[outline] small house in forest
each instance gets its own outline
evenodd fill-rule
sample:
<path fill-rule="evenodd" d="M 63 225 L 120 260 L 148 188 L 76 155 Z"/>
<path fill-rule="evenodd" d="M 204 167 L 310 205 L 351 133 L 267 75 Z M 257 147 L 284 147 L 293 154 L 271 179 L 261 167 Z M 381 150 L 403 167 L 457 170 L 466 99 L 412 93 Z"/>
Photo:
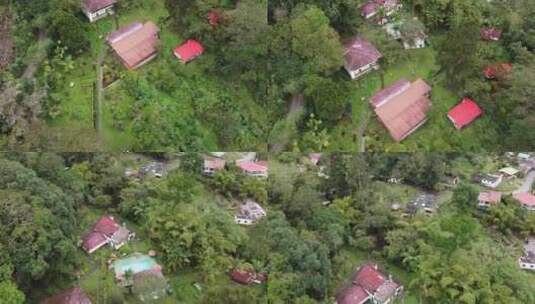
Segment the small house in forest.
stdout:
<path fill-rule="evenodd" d="M 202 44 L 196 40 L 190 39 L 181 45 L 177 46 L 174 50 L 174 55 L 183 63 L 187 63 L 191 61 L 199 56 L 204 52 L 204 48 Z"/>
<path fill-rule="evenodd" d="M 225 167 L 226 162 L 224 159 L 218 158 L 213 158 L 211 159 L 204 159 L 203 168 L 203 174 L 206 175 L 210 176 L 214 174 L 216 172 L 224 169 Z"/>
<path fill-rule="evenodd" d="M 90 254 L 102 247 L 108 244 L 114 249 L 118 249 L 134 237 L 136 237 L 134 233 L 130 231 L 124 226 L 119 225 L 112 216 L 107 215 L 100 218 L 94 225 L 91 231 L 82 238 L 82 247 L 86 252 Z"/>
<path fill-rule="evenodd" d="M 398 0 L 368 0 L 361 8 L 361 16 L 368 20 L 374 18 L 378 19 L 378 23 L 383 24 L 388 21 L 385 18 L 390 16 L 402 8 L 402 3 Z M 379 13 L 383 13 L 382 17 Z"/>
<path fill-rule="evenodd" d="M 530 211 L 535 211 L 535 195 L 532 194 L 528 192 L 521 192 L 513 195 L 513 196 L 518 202 L 521 206 L 522 207 Z"/>
<path fill-rule="evenodd" d="M 94 22 L 98 20 L 114 13 L 114 6 L 118 0 L 84 0 L 82 4 L 82 10 L 89 20 L 90 22 Z"/>
<path fill-rule="evenodd" d="M 502 30 L 498 29 L 495 27 L 485 27 L 480 30 L 480 32 L 481 38 L 485 41 L 499 41 L 501 37 L 502 33 Z"/>
<path fill-rule="evenodd" d="M 478 106 L 476 102 L 469 98 L 464 98 L 463 100 L 448 112 L 447 116 L 454 125 L 457 130 L 460 130 L 474 121 L 483 113 L 482 109 Z"/>
<path fill-rule="evenodd" d="M 502 193 L 501 192 L 493 191 L 483 191 L 479 193 L 478 200 L 478 207 L 481 208 L 489 208 L 496 205 L 500 202 L 502 197 Z"/>
<path fill-rule="evenodd" d="M 339 291 L 336 296 L 336 304 L 363 304 L 367 303 L 380 304 L 387 304 L 391 303 L 397 298 L 401 297 L 403 292 L 403 286 L 394 280 L 391 275 L 387 275 L 380 271 L 377 264 L 366 264 L 359 268 L 350 282 Z"/>
<path fill-rule="evenodd" d="M 237 268 L 234 268 L 230 273 L 230 278 L 235 282 L 244 285 L 259 284 L 263 283 L 267 281 L 267 275 L 264 273 L 256 273 L 255 271 L 249 270 L 241 270 Z"/>
<path fill-rule="evenodd" d="M 148 62 L 157 56 L 157 51 L 156 47 L 159 42 L 159 28 L 151 21 L 145 23 L 135 22 L 129 25 L 122 27 L 108 35 L 106 40 L 127 69 L 136 69 Z"/>
<path fill-rule="evenodd" d="M 472 177 L 473 181 L 479 183 L 484 186 L 486 187 L 495 189 L 496 188 L 502 183 L 503 179 L 503 175 L 499 174 L 479 174 Z"/>
<path fill-rule="evenodd" d="M 90 299 L 80 287 L 74 287 L 57 294 L 44 300 L 39 304 L 90 304 L 92 303 Z"/>
<path fill-rule="evenodd" d="M 524 247 L 524 255 L 520 257 L 518 261 L 519 263 L 520 268 L 523 269 L 535 271 L 535 238 L 530 238 L 525 242 Z"/>
<path fill-rule="evenodd" d="M 426 47 L 427 35 L 425 32 L 425 28 L 422 22 L 421 22 L 415 18 L 414 19 L 406 20 L 388 24 L 384 27 L 388 35 L 394 39 L 400 41 L 403 45 L 405 49 L 415 49 L 422 48 Z"/>
<path fill-rule="evenodd" d="M 514 66 L 510 63 L 504 62 L 500 62 L 502 63 L 497 63 L 490 65 L 486 66 L 484 70 L 484 77 L 490 80 L 501 80 L 507 77 L 511 72 Z"/>
<path fill-rule="evenodd" d="M 377 70 L 379 68 L 378 61 L 382 56 L 375 46 L 362 36 L 356 36 L 343 42 L 345 61 L 344 67 L 352 79 L 356 79 L 373 70 Z"/>
<path fill-rule="evenodd" d="M 239 213 L 235 215 L 235 223 L 243 225 L 250 225 L 254 223 L 267 215 L 265 210 L 256 202 L 251 199 L 247 199 L 240 207 Z"/>

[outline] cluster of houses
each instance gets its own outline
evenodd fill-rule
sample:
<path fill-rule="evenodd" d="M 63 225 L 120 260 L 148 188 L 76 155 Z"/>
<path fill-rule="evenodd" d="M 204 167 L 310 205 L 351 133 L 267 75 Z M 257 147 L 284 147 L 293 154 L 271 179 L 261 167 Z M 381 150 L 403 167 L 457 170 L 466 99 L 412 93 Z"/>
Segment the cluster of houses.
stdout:
<path fill-rule="evenodd" d="M 235 160 L 235 165 L 247 176 L 263 178 L 267 178 L 269 169 L 267 161 L 246 158 Z M 214 155 L 213 157 L 206 157 L 203 162 L 202 173 L 207 176 L 211 176 L 215 173 L 219 171 L 224 170 L 227 164 L 226 160 L 221 156 L 219 157 Z"/>
<path fill-rule="evenodd" d="M 400 142 L 409 136 L 427 121 L 427 113 L 431 107 L 431 86 L 421 79 L 411 82 L 403 78 L 388 87 L 378 92 L 370 99 L 370 103 L 376 113 L 379 120 L 385 127 L 395 141 Z M 363 18 L 384 26 L 389 36 L 401 42 L 405 49 L 422 48 L 426 46 L 427 35 L 423 26 L 416 18 L 391 22 L 390 17 L 402 8 L 400 0 L 370 0 L 361 7 L 361 14 Z M 363 36 L 358 35 L 347 39 L 343 42 L 345 59 L 344 68 L 352 79 L 357 79 L 371 71 L 379 69 L 379 65 L 382 55 L 376 47 Z M 447 112 L 447 117 L 458 131 L 469 125 L 482 115 L 483 111 L 473 99 L 465 97 L 454 107 Z M 512 67 L 511 63 L 496 63 L 486 67 L 484 71 L 485 77 L 490 80 L 501 79 L 511 71 Z M 481 38 L 486 41 L 499 41 L 502 31 L 493 27 L 481 28 Z"/>
<path fill-rule="evenodd" d="M 125 225 L 120 225 L 115 220 L 113 216 L 107 215 L 100 218 L 93 226 L 90 232 L 87 233 L 82 239 L 82 246 L 83 250 L 90 254 L 102 247 L 109 244 L 114 249 L 118 249 L 135 237 L 135 233 L 127 229 Z"/>
<path fill-rule="evenodd" d="M 148 62 L 157 56 L 158 52 L 157 46 L 159 43 L 159 28 L 151 21 L 143 23 L 139 22 L 134 22 L 128 25 L 121 27 L 107 36 L 106 41 L 123 64 L 128 69 L 136 69 Z M 110 15 L 114 14 L 114 6 L 118 0 L 84 0 L 82 6 L 82 10 L 91 23 Z M 204 51 L 203 45 L 198 41 L 194 39 L 190 39 L 174 48 L 173 53 L 182 63 L 187 63 L 201 55 Z M 208 22 L 212 27 L 216 26 L 219 21 L 219 15 L 214 11 L 210 11 L 207 17 Z"/>
<path fill-rule="evenodd" d="M 353 276 L 349 283 L 338 292 L 336 298 L 336 304 L 363 304 L 367 303 L 380 304 L 388 304 L 392 303 L 398 298 L 402 296 L 403 290 L 403 286 L 394 280 L 391 275 L 386 275 L 379 269 L 377 264 L 366 264 L 361 266 Z"/>

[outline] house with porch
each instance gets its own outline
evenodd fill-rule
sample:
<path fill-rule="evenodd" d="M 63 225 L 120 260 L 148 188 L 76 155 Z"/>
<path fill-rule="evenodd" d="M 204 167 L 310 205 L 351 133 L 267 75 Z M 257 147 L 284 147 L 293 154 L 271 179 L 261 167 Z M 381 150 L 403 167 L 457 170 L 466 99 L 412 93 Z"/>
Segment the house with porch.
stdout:
<path fill-rule="evenodd" d="M 363 304 L 367 303 L 380 304 L 392 304 L 396 299 L 401 297 L 403 292 L 403 286 L 394 280 L 391 275 L 387 275 L 380 271 L 377 264 L 367 264 L 360 267 L 355 274 L 350 282 L 339 291 L 336 296 L 336 304 Z"/>
<path fill-rule="evenodd" d="M 379 67 L 378 61 L 382 56 L 375 46 L 362 36 L 356 36 L 343 42 L 345 62 L 344 65 L 345 70 L 349 73 L 351 79 L 356 79 L 373 70 L 377 70 Z"/>
<path fill-rule="evenodd" d="M 157 51 L 156 47 L 159 42 L 159 28 L 151 21 L 145 23 L 135 22 L 129 25 L 122 27 L 108 35 L 106 40 L 123 64 L 128 69 L 136 69 L 153 59 L 157 56 Z"/>
<path fill-rule="evenodd" d="M 117 1 L 118 0 L 84 0 L 82 4 L 82 12 L 86 15 L 90 22 L 94 22 L 109 15 L 114 14 L 114 7 Z"/>
<path fill-rule="evenodd" d="M 502 193 L 497 191 L 483 191 L 479 193 L 478 200 L 478 207 L 483 209 L 487 209 L 500 203 L 502 198 Z"/>
<path fill-rule="evenodd" d="M 400 142 L 406 138 L 424 124 L 427 120 L 427 113 L 431 107 L 431 102 L 430 98 L 431 88 L 424 80 L 420 79 L 412 82 L 402 79 L 382 90 L 378 92 L 370 98 L 370 103 L 376 114 L 379 120 L 386 128 L 392 137 L 396 142 Z"/>

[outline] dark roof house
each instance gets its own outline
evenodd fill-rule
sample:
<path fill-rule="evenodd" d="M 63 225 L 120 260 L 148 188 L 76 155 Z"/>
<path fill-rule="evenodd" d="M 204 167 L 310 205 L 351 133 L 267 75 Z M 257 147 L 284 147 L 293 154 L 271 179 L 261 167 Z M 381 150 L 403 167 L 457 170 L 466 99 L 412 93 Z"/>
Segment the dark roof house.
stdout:
<path fill-rule="evenodd" d="M 350 75 L 353 80 L 376 68 L 379 60 L 382 56 L 375 46 L 362 36 L 356 36 L 347 40 L 343 44 L 345 50 L 344 54 L 345 58 L 345 62 L 344 67 Z"/>

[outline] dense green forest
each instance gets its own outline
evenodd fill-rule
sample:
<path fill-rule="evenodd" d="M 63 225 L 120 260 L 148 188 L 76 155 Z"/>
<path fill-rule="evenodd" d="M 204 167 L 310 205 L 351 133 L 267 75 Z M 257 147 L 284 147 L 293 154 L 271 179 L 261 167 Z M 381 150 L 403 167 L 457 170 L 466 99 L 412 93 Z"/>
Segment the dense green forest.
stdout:
<path fill-rule="evenodd" d="M 269 175 L 267 179 L 247 176 L 232 163 L 243 153 L 226 153 L 227 167 L 210 176 L 202 175 L 203 159 L 210 159 L 211 155 L 160 153 L 145 154 L 23 153 L 4 153 L 0 159 L 0 223 L 3 228 L 0 237 L 0 291 L 3 303 L 37 303 L 49 296 L 78 285 L 94 303 L 138 303 L 136 291 L 117 284 L 105 261 L 136 252 L 154 251 L 169 285 L 168 295 L 156 303 L 333 303 L 338 292 L 357 267 L 368 262 L 378 263 L 405 287 L 404 295 L 398 301 L 404 303 L 535 303 L 535 273 L 520 269 L 517 262 L 525 239 L 535 234 L 535 214 L 520 207 L 510 195 L 524 180 L 524 175 L 505 181 L 497 190 L 503 192 L 503 202 L 487 210 L 477 208 L 478 193 L 485 189 L 471 178 L 475 174 L 494 171 L 504 166 L 518 166 L 514 158 L 496 154 L 323 154 L 318 166 L 311 162 L 306 155 L 295 153 L 255 156 L 268 161 Z M 136 232 L 136 238 L 117 250 L 105 247 L 90 255 L 81 250 L 79 241 L 95 221 L 105 214 L 111 214 Z M 232 215 L 244 199 L 252 199 L 265 208 L 268 215 L 249 227 L 236 224 Z M 395 203 L 405 207 L 422 192 L 436 196 L 437 207 L 433 213 L 419 212 L 409 216 L 391 205 Z M 267 273 L 267 282 L 258 285 L 242 286 L 230 280 L 229 271 L 235 267 Z M 124 173 L 153 162 L 163 163 L 165 173 L 160 177 L 148 175 L 134 176 Z"/>
<path fill-rule="evenodd" d="M 73 151 L 127 150 L 144 151 L 252 150 L 293 151 L 464 151 L 533 149 L 533 86 L 535 66 L 534 2 L 529 0 L 492 1 L 480 0 L 402 0 L 403 8 L 391 17 L 391 22 L 405 21 L 408 25 L 402 30 L 425 29 L 428 44 L 424 49 L 405 50 L 402 44 L 389 38 L 383 27 L 361 17 L 362 0 L 304 0 L 300 1 L 264 0 L 118 0 L 114 14 L 91 24 L 83 14 L 78 0 L 1 0 L 0 7 L 2 54 L 0 65 L 0 134 L 0 142 L 2 149 Z M 395 143 L 370 111 L 367 101 L 373 93 L 401 78 L 410 79 L 422 78 L 432 85 L 432 106 L 427 123 L 402 143 Z M 105 41 L 107 34 L 134 21 L 152 21 L 160 28 L 158 57 L 138 70 L 130 71 L 124 68 Z M 344 55 L 342 41 L 357 34 L 366 37 L 382 52 L 380 69 L 356 80 L 351 80 L 343 69 Z M 483 110 L 483 116 L 472 125 L 458 132 L 447 119 L 446 113 L 466 95 L 476 101 Z M 197 39 L 205 46 L 205 53 L 189 64 L 181 64 L 172 54 L 172 49 L 187 39 Z M 512 63 L 511 74 L 501 74 L 493 80 L 486 79 L 483 72 L 486 67 L 501 62 Z M 479 31 L 485 27 L 499 28 L 503 33 L 498 42 L 482 41 Z M 206 16 L 215 11 L 218 17 L 217 25 L 210 24 Z M 103 89 L 97 78 L 103 70 Z"/>

